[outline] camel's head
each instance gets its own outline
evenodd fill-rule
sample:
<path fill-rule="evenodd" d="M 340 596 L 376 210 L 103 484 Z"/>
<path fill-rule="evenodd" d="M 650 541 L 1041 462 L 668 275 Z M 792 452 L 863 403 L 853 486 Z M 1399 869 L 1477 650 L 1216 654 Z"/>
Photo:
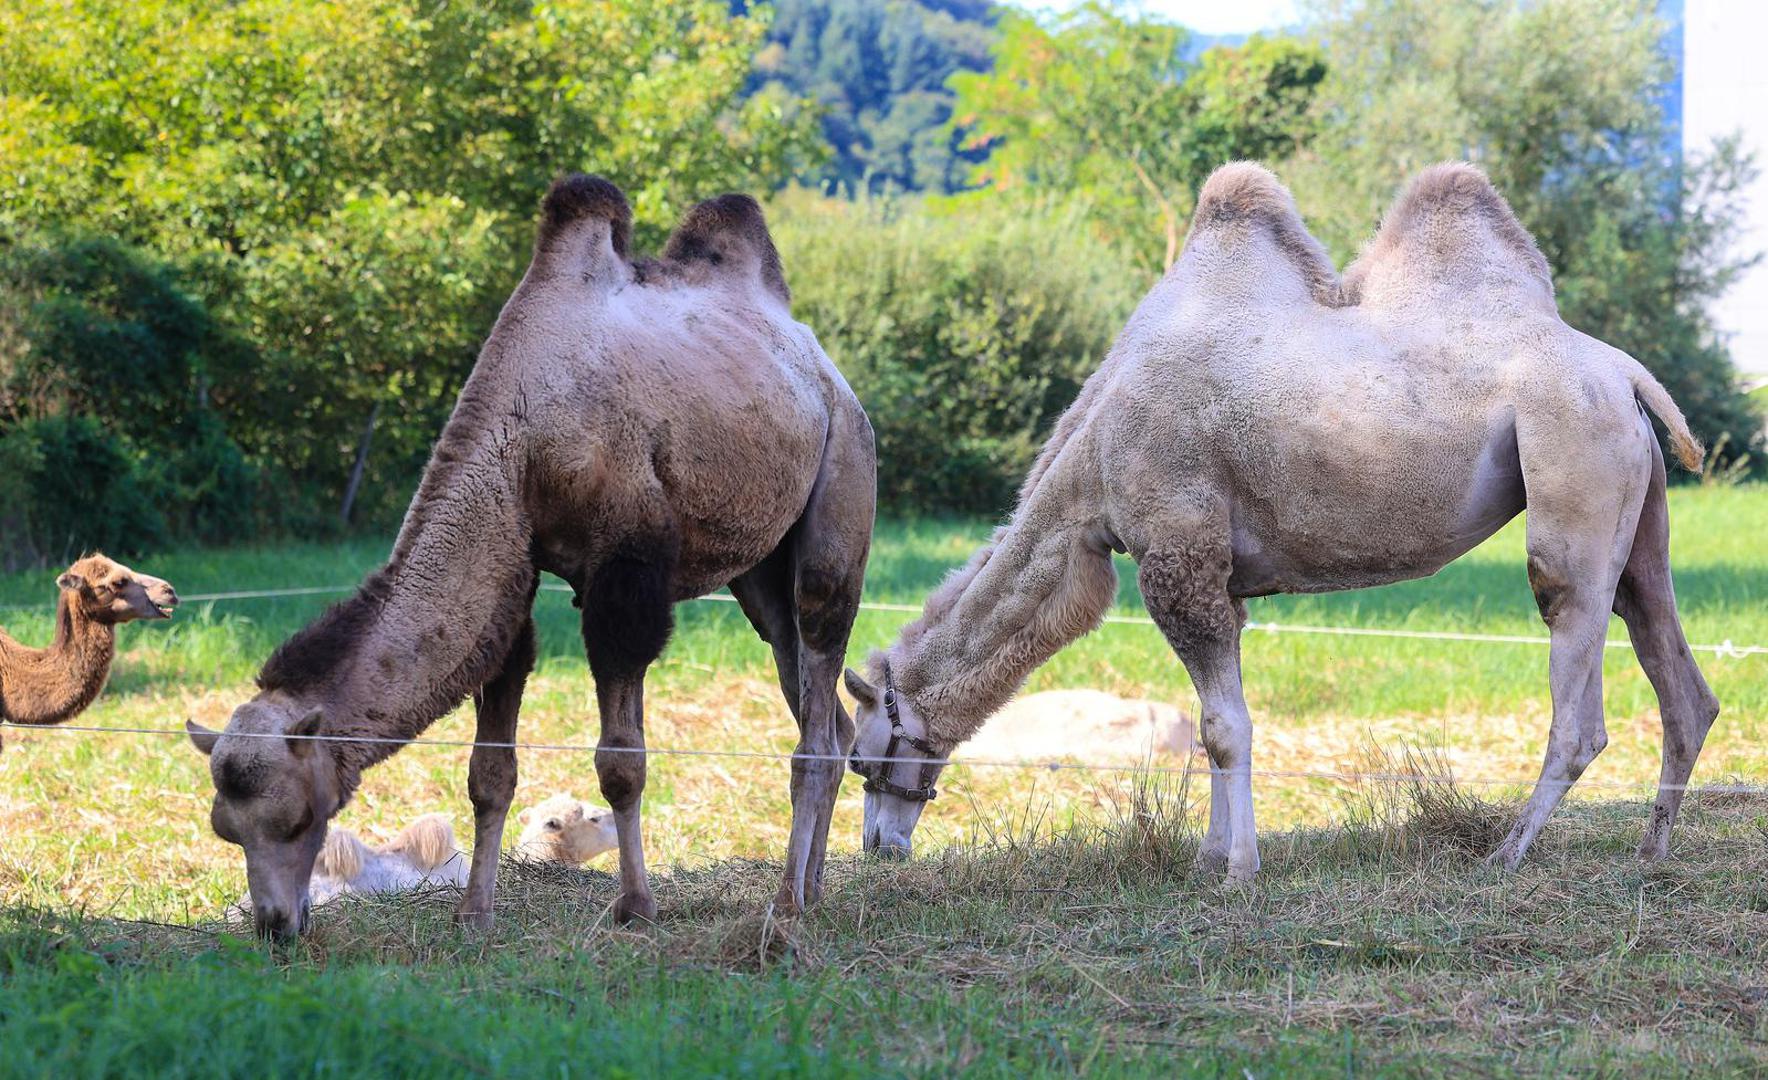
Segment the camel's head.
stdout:
<path fill-rule="evenodd" d="M 617 849 L 618 839 L 612 811 L 579 800 L 569 795 L 555 795 L 536 805 L 522 810 L 517 818 L 523 827 L 516 851 L 526 857 L 579 865 L 598 854 Z"/>
<path fill-rule="evenodd" d="M 327 834 L 327 823 L 343 802 L 338 770 L 330 745 L 318 739 L 323 718 L 322 710 L 297 708 L 290 703 L 260 698 L 237 708 L 225 732 L 216 732 L 187 720 L 187 730 L 196 748 L 209 757 L 215 790 L 210 823 L 219 837 L 244 848 L 251 907 L 259 934 L 282 941 L 304 932 L 311 905 L 309 883 Z"/>
<path fill-rule="evenodd" d="M 57 578 L 57 585 L 88 619 L 107 625 L 114 625 L 140 619 L 168 619 L 179 601 L 173 587 L 166 581 L 139 573 L 100 554 L 94 554 L 80 559 Z"/>
<path fill-rule="evenodd" d="M 932 739 L 913 702 L 894 688 L 887 660 L 878 662 L 879 687 L 849 668 L 844 683 L 856 701 L 856 735 L 849 766 L 866 779 L 862 838 L 864 851 L 889 858 L 905 858 L 910 854 L 912 833 L 927 802 L 936 796 L 935 785 L 951 748 Z"/>

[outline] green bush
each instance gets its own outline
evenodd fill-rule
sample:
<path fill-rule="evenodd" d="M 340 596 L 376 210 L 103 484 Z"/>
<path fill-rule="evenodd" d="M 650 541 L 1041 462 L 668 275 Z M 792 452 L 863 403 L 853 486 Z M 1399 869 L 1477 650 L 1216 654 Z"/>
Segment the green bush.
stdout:
<path fill-rule="evenodd" d="M 878 436 L 880 502 L 895 510 L 1000 512 L 1006 508 L 1048 429 L 1098 363 L 1148 282 L 1115 252 L 1092 237 L 1081 207 L 1021 204 L 974 195 L 928 203 L 834 203 L 793 194 L 775 206 L 774 230 L 794 293 L 794 315 L 813 328 L 864 404 Z"/>
<path fill-rule="evenodd" d="M 25 455 L 31 464 L 18 485 L 25 497 L 23 506 L 15 505 L 6 522 L 6 558 L 15 565 L 62 564 L 85 552 L 101 550 L 114 555 L 131 555 L 164 546 L 169 538 L 166 520 L 137 471 L 135 458 L 121 440 L 90 417 L 56 416 L 29 420 L 10 429 L 4 438 L 8 459 Z"/>
<path fill-rule="evenodd" d="M 0 496 L 0 532 L 10 567 L 59 561 L 93 548 L 128 555 L 157 547 L 175 537 L 217 541 L 244 539 L 259 523 L 256 517 L 258 474 L 210 404 L 211 388 L 251 362 L 251 352 L 218 332 L 206 311 L 162 264 L 106 237 L 19 240 L 0 248 Z"/>

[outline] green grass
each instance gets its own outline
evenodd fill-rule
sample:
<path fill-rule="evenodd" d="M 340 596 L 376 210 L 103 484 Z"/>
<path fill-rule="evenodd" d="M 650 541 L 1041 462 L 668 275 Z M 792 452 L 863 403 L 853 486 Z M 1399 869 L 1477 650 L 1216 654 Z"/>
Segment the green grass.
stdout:
<path fill-rule="evenodd" d="M 855 858 L 860 792 L 848 783 L 836 811 L 832 895 L 810 918 L 763 935 L 759 924 L 790 819 L 782 764 L 734 759 L 654 758 L 645 826 L 663 925 L 640 934 L 607 926 L 611 881 L 597 871 L 557 878 L 512 869 L 502 888 L 503 920 L 489 942 L 459 936 L 440 902 L 361 904 L 325 914 L 315 940 L 279 955 L 222 934 L 214 920 L 243 887 L 239 853 L 209 833 L 205 763 L 180 739 L 7 731 L 0 778 L 0 1075 L 440 1073 L 446 1075 L 1117 1073 L 1204 1075 L 1660 1072 L 1761 1068 L 1768 992 L 1768 801 L 1714 796 L 1694 800 L 1664 868 L 1632 861 L 1659 749 L 1655 701 L 1629 650 L 1617 649 L 1604 665 L 1611 744 L 1517 875 L 1488 874 L 1468 853 L 1508 811 L 1451 800 L 1442 825 L 1419 826 L 1414 798 L 1321 779 L 1264 777 L 1255 781 L 1267 866 L 1256 890 L 1231 890 L 1188 873 L 1197 799 L 1181 793 L 1150 813 L 1134 775 L 951 769 L 920 833 L 932 857 L 881 868 Z M 1440 744 L 1460 777 L 1533 777 L 1547 730 L 1546 649 L 1533 646 L 1250 633 L 1244 647 L 1258 768 L 1360 769 L 1367 745 Z M 325 596 L 188 604 L 171 623 L 124 627 L 112 684 L 82 723 L 177 728 L 186 717 L 222 726 L 268 651 L 323 608 Z M 650 682 L 648 733 L 653 746 L 787 752 L 794 738 L 762 646 L 731 603 L 682 604 L 679 630 Z M 1671 494 L 1677 593 L 1691 641 L 1768 644 L 1768 488 L 1678 489 Z M 1524 577 L 1520 521 L 1433 579 L 1368 592 L 1255 601 L 1261 622 L 1542 634 Z M 385 555 L 385 541 L 188 552 L 138 561 L 186 593 L 353 583 Z M 466 751 L 414 746 L 370 772 L 339 823 L 382 839 L 418 813 L 443 810 L 467 836 Z M 1087 686 L 1190 705 L 1184 671 L 1151 626 L 1107 625 L 1034 675 L 1030 689 Z M 587 672 L 568 595 L 543 592 L 538 606 L 542 660 L 523 711 L 523 739 L 589 745 L 596 736 Z M 1694 779 L 1768 779 L 1768 659 L 1698 657 L 1725 708 Z M 869 601 L 914 604 L 989 533 L 984 521 L 920 521 L 883 524 L 867 582 Z M 0 622 L 26 642 L 48 639 L 51 573 L 0 578 Z M 518 806 L 563 790 L 596 797 L 587 754 L 525 753 Z M 908 614 L 867 611 L 856 628 L 853 658 L 889 641 Z M 432 737 L 470 738 L 465 711 L 439 722 Z M 1129 565 L 1118 610 L 1140 612 Z M 1517 788 L 1463 788 L 1502 800 Z"/>

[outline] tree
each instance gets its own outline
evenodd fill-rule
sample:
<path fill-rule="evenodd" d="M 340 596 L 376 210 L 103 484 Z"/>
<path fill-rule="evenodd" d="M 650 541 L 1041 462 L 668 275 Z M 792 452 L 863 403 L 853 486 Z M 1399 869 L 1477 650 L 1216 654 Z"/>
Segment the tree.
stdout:
<path fill-rule="evenodd" d="M 1729 144 L 1681 161 L 1655 91 L 1667 75 L 1664 30 L 1651 0 L 1551 0 L 1444 5 L 1424 0 L 1333 2 L 1322 8 L 1316 34 L 1331 63 L 1314 115 L 1318 133 L 1283 168 L 1313 229 L 1342 260 L 1368 236 L 1401 184 L 1426 165 L 1443 159 L 1469 158 L 1483 166 L 1537 239 L 1553 267 L 1560 306 L 1567 322 L 1638 357 L 1672 391 L 1696 432 L 1728 461 L 1759 447 L 1762 422 L 1740 391 L 1726 350 L 1705 311 L 1749 260 L 1728 255 L 1736 232 L 1742 183 L 1754 167 Z"/>
<path fill-rule="evenodd" d="M 799 177 L 827 192 L 883 194 L 895 191 L 953 192 L 964 188 L 968 171 L 986 152 L 965 147 L 964 133 L 951 129 L 952 94 L 945 84 L 952 72 L 987 68 L 994 16 L 991 4 L 981 0 L 778 0 L 767 46 L 757 55 L 751 87 L 787 89 L 791 94 L 811 96 L 821 103 L 823 135 L 832 153 L 827 161 Z M 733 10 L 747 11 L 745 0 L 734 0 Z"/>
<path fill-rule="evenodd" d="M 998 190 L 1043 189 L 1086 195 L 1109 238 L 1138 253 L 1145 264 L 1161 270 L 1175 259 L 1196 191 L 1212 169 L 1228 160 L 1288 154 L 1309 137 L 1308 110 L 1326 70 L 1316 47 L 1288 38 L 1253 38 L 1241 46 L 1210 49 L 1197 61 L 1186 59 L 1187 32 L 1160 20 L 1122 15 L 1104 3 L 1091 2 L 1047 27 L 1028 15 L 1004 18 L 991 71 L 953 75 L 958 101 L 955 119 L 993 152 L 976 170 L 975 179 Z"/>
<path fill-rule="evenodd" d="M 730 189 L 770 189 L 818 154 L 813 113 L 777 89 L 744 97 L 751 59 L 767 27 L 763 16 L 732 18 L 717 0 L 491 0 L 479 3 L 161 0 L 0 0 L 0 237 L 109 236 L 170 265 L 218 327 L 252 346 L 256 361 L 220 372 L 201 389 L 251 458 L 282 471 L 289 498 L 313 524 L 332 519 L 370 434 L 375 448 L 362 505 L 380 520 L 396 512 L 490 321 L 524 265 L 536 202 L 554 174 L 573 168 L 603 173 L 623 184 L 635 205 L 638 243 L 655 243 L 679 213 L 698 198 Z"/>

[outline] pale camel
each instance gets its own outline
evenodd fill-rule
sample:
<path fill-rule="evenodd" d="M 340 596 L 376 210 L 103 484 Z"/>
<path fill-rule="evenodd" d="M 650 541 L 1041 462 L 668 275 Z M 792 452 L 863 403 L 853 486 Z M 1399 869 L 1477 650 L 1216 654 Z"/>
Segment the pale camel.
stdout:
<path fill-rule="evenodd" d="M 1252 729 L 1241 686 L 1239 645 L 1246 597 L 1367 587 L 1432 574 L 1527 508 L 1527 575 L 1550 634 L 1551 734 L 1539 783 L 1493 861 L 1515 867 L 1563 794 L 1605 745 L 1600 657 L 1610 608 L 1622 616 L 1660 701 L 1664 738 L 1659 794 L 1639 853 L 1662 859 L 1685 785 L 1718 707 L 1683 638 L 1670 580 L 1664 462 L 1644 409 L 1664 421 L 1680 462 L 1695 469 L 1702 452 L 1666 391 L 1637 361 L 1561 322 L 1545 258 L 1480 171 L 1464 163 L 1430 167 L 1398 197 L 1373 241 L 1341 281 L 1276 178 L 1255 164 L 1222 167 L 1204 186 L 1183 255 L 1139 306 L 1104 362 L 1063 417 L 1029 475 L 1009 525 L 929 598 L 923 616 L 847 684 L 861 704 L 855 767 L 869 773 L 863 845 L 904 854 L 943 754 L 970 736 L 1040 662 L 1099 623 L 1117 590 L 1111 551 L 1133 555 L 1147 608 L 1188 670 L 1203 705 L 1201 737 L 1212 765 L 1209 821 L 1198 859 L 1245 880 L 1259 867 L 1250 779 Z"/>
<path fill-rule="evenodd" d="M 631 212 L 621 191 L 603 179 L 578 175 L 557 182 L 545 198 L 532 263 L 497 321 L 435 449 L 387 564 L 348 599 L 282 645 L 259 674 L 260 694 L 236 710 L 224 734 L 190 726 L 196 747 L 211 755 L 216 833 L 243 846 L 259 932 L 281 938 L 305 926 L 308 876 L 330 820 L 357 786 L 362 772 L 473 694 L 481 744 L 511 743 L 523 686 L 535 656 L 531 610 L 539 570 L 556 574 L 574 587 L 603 726 L 595 766 L 619 836 L 622 891 L 613 913 L 622 921 L 656 914 L 641 847 L 640 804 L 645 782 L 643 681 L 671 632 L 673 604 L 728 584 L 760 635 L 772 644 L 783 693 L 802 733 L 791 779 L 793 822 L 778 905 L 794 910 L 818 895 L 828 826 L 851 728 L 836 688 L 869 550 L 875 488 L 873 436 L 863 410 L 808 328 L 794 321 L 776 251 L 754 199 L 728 194 L 689 211 L 658 261 L 633 262 L 626 254 Z M 489 924 L 501 838 L 517 775 L 513 748 L 480 744 L 472 754 L 468 786 L 476 814 L 472 869 L 458 917 L 476 925 Z"/>
<path fill-rule="evenodd" d="M 85 710 L 104 688 L 115 654 L 115 626 L 137 619 L 167 619 L 179 601 L 172 586 L 160 579 L 140 574 L 98 553 L 79 559 L 55 580 L 58 588 L 55 631 L 48 648 L 24 646 L 0 629 L 0 719 L 19 725 L 50 725 L 62 723 Z"/>
<path fill-rule="evenodd" d="M 1193 754 L 1192 719 L 1170 704 L 1142 699 L 1126 699 L 1092 688 L 1048 691 L 1015 697 L 952 753 L 957 761 L 1047 762 L 1065 759 L 1100 765 L 1133 765 L 1156 759 L 1165 767 L 1185 764 Z"/>
<path fill-rule="evenodd" d="M 554 795 L 540 803 L 526 808 L 518 814 L 518 823 L 524 826 L 514 851 L 516 855 L 529 860 L 579 865 L 600 854 L 618 849 L 618 837 L 612 812 L 567 795 Z"/>

